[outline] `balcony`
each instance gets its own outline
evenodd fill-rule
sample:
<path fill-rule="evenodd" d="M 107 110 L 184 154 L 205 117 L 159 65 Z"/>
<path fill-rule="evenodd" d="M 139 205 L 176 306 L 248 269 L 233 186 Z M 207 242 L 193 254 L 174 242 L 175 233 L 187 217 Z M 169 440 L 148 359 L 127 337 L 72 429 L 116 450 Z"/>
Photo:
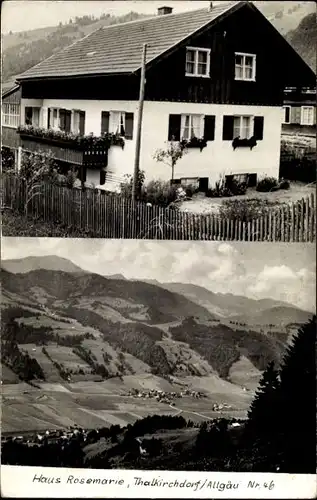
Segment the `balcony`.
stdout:
<path fill-rule="evenodd" d="M 45 129 L 29 126 L 22 126 L 18 128 L 22 149 L 33 152 L 40 151 L 48 153 L 50 151 L 57 160 L 77 165 L 83 165 L 89 168 L 99 168 L 107 166 L 109 146 L 117 146 L 124 147 L 124 141 L 121 137 L 110 134 L 106 134 L 101 137 L 77 135 L 58 130 Z"/>

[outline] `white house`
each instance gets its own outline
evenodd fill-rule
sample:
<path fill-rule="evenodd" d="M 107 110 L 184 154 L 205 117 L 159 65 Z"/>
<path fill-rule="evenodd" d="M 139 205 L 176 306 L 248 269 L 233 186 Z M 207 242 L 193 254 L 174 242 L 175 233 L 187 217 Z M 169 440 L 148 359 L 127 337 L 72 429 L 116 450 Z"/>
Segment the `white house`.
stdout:
<path fill-rule="evenodd" d="M 238 176 L 253 185 L 263 176 L 278 177 L 279 167 L 281 130 L 285 112 L 283 108 L 284 87 L 314 85 L 315 74 L 251 2 L 236 2 L 222 2 L 209 8 L 173 14 L 172 8 L 162 7 L 154 17 L 101 28 L 25 72 L 17 78 L 22 88 L 21 121 L 26 127 L 21 131 L 22 146 L 27 149 L 46 148 L 53 150 L 64 164 L 78 167 L 82 180 L 99 185 L 119 184 L 125 175 L 133 173 L 142 51 L 143 43 L 147 45 L 145 96 L 142 125 L 140 167 L 145 173 L 147 181 L 153 179 L 171 180 L 171 169 L 153 158 L 155 151 L 166 146 L 169 140 L 187 140 L 187 153 L 175 166 L 174 181 L 186 183 L 197 182 L 201 190 L 205 190 L 216 182 L 220 176 Z M 96 163 L 88 164 L 74 144 L 66 146 L 70 134 L 99 136 L 108 132 L 124 136 L 124 148 L 114 144 Z M 50 130 L 41 139 L 38 128 Z"/>

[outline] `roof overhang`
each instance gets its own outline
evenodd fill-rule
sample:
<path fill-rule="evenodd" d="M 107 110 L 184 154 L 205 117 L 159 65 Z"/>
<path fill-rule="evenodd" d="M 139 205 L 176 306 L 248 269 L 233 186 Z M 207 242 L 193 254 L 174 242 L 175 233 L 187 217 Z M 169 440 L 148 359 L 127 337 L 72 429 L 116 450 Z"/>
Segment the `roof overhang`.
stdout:
<path fill-rule="evenodd" d="M 9 96 L 10 95 L 15 92 L 21 87 L 19 86 L 21 85 L 17 84 L 12 87 L 2 92 L 2 99 Z"/>
<path fill-rule="evenodd" d="M 94 73 L 88 74 L 84 73 L 72 75 L 40 76 L 35 77 L 29 76 L 22 76 L 16 79 L 21 84 L 28 82 L 44 81 L 53 81 L 68 80 L 88 78 L 104 77 L 123 76 L 128 76 L 134 74 L 130 72 L 122 72 L 117 72 L 111 73 L 107 72 L 101 73 Z"/>

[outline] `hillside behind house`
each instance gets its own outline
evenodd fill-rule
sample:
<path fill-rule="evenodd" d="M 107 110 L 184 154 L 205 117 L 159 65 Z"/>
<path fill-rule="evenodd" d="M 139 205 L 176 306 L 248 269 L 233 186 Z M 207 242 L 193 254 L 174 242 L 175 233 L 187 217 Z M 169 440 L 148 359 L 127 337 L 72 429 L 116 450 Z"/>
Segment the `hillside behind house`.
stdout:
<path fill-rule="evenodd" d="M 317 40 L 317 34 L 316 13 L 312 13 L 305 16 L 301 21 L 297 28 L 288 32 L 286 36 L 287 41 L 293 46 L 309 66 L 316 72 Z"/>
<path fill-rule="evenodd" d="M 130 13 L 120 16 L 115 16 L 105 12 L 101 17 L 86 16 L 71 18 L 68 23 L 39 29 L 7 34 L 1 36 L 3 55 L 2 82 L 13 78 L 79 39 L 104 26 L 145 18 L 150 16 L 131 11 Z M 309 44 L 309 33 L 305 27 L 308 22 L 309 30 L 313 30 L 312 20 L 315 9 L 315 2 L 294 2 L 290 1 L 280 2 L 256 1 L 255 4 L 283 36 L 290 31 L 296 30 L 290 37 L 290 42 L 309 63 L 315 65 L 313 49 L 314 44 Z M 302 23 L 306 15 L 311 14 L 309 20 Z M 301 28 L 299 32 L 296 29 L 301 22 Z M 301 34 L 303 34 L 303 39 L 301 42 Z M 317 36 L 312 32 L 312 36 Z"/>

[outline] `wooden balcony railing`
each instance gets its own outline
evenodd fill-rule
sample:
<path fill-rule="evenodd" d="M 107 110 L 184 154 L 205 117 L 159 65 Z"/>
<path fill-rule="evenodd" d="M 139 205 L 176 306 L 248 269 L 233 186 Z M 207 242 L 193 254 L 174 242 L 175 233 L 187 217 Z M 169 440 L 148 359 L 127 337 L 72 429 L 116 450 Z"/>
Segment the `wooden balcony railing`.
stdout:
<path fill-rule="evenodd" d="M 60 131 L 41 129 L 32 127 L 22 126 L 17 130 L 20 136 L 22 148 L 29 151 L 41 151 L 46 152 L 51 151 L 55 158 L 59 160 L 74 164 L 81 165 L 91 168 L 103 168 L 107 166 L 109 146 L 117 146 L 124 147 L 124 141 L 121 137 L 111 134 L 100 137 L 88 136 L 78 136 Z"/>
<path fill-rule="evenodd" d="M 60 141 L 56 141 L 45 138 L 46 139 L 25 134 L 20 134 L 21 139 L 21 143 L 22 149 L 27 151 L 34 152 L 41 151 L 45 153 L 51 152 L 54 157 L 58 160 L 77 165 L 83 165 L 83 151 L 77 150 L 69 147 L 67 143 L 62 144 Z"/>

